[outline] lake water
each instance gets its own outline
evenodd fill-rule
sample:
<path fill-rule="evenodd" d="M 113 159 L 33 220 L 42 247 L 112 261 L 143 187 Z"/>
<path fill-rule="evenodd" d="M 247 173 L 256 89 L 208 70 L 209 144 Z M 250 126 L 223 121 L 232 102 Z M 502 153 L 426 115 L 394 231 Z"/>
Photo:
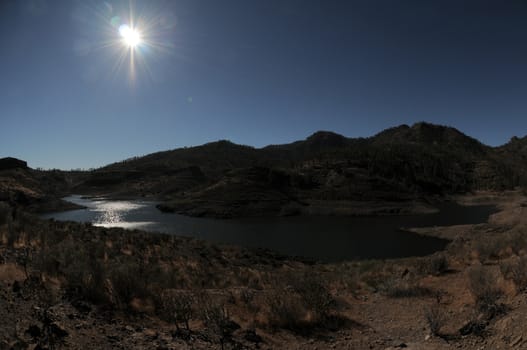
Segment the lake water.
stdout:
<path fill-rule="evenodd" d="M 204 218 L 195 218 L 174 214 L 160 212 L 155 206 L 155 202 L 136 200 L 112 200 L 101 198 L 85 199 L 80 196 L 68 196 L 65 200 L 87 207 L 83 209 L 42 215 L 46 218 L 91 223 L 98 226 L 127 228 L 189 236 L 214 242 L 232 244 L 250 247 L 268 248 L 287 255 L 309 257 L 326 261 L 379 258 L 392 258 L 427 255 L 444 248 L 447 241 L 430 237 L 425 237 L 399 230 L 403 227 L 420 227 L 471 224 L 486 222 L 489 215 L 496 211 L 495 206 L 461 206 L 454 203 L 442 204 L 438 213 L 417 215 L 370 217 L 309 216 L 255 218 L 223 220 Z"/>

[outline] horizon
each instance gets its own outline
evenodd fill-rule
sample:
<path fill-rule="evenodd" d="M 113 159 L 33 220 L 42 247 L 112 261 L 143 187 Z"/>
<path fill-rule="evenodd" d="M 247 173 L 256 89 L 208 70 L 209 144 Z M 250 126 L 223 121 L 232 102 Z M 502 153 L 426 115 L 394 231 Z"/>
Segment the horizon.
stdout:
<path fill-rule="evenodd" d="M 258 148 L 271 144 L 282 144 L 299 140 L 319 130 L 329 130 L 350 137 L 369 137 L 389 127 L 422 121 L 451 126 L 487 145 L 495 147 L 527 134 L 527 105 L 524 101 L 527 73 L 523 67 L 527 57 L 527 43 L 523 34 L 527 26 L 527 3 L 483 0 L 403 1 L 395 3 L 388 0 L 369 1 L 277 0 L 247 2 L 242 0 L 210 1 L 47 0 L 8 1 L 0 2 L 0 44 L 4 51 L 0 64 L 0 157 L 11 156 L 25 160 L 35 168 L 58 169 L 95 168 L 123 159 L 170 149 L 195 146 L 222 139 Z"/>
<path fill-rule="evenodd" d="M 237 142 L 233 140 L 222 138 L 194 145 L 185 145 L 172 148 L 156 150 L 152 152 L 148 153 L 133 155 L 127 158 L 112 160 L 107 163 L 92 167 L 62 168 L 41 167 L 33 166 L 32 165 L 29 160 L 11 155 L 0 155 L 0 158 L 10 157 L 22 160 L 27 162 L 29 167 L 31 168 L 48 171 L 49 170 L 74 171 L 86 171 L 98 169 L 112 164 L 126 161 L 131 159 L 144 157 L 153 154 L 163 152 L 168 152 L 176 150 L 203 146 L 212 143 L 223 141 L 231 142 L 236 145 L 250 147 L 256 149 L 262 149 L 269 146 L 278 146 L 285 145 L 300 141 L 305 141 L 310 137 L 320 132 L 327 132 L 339 135 L 349 139 L 365 138 L 364 139 L 373 137 L 382 132 L 389 129 L 405 126 L 412 127 L 417 124 L 423 123 L 442 127 L 455 129 L 468 137 L 476 140 L 485 146 L 494 148 L 503 146 L 509 142 L 515 137 L 522 138 L 527 135 L 521 136 L 514 135 L 510 137 L 508 141 L 499 145 L 489 145 L 453 126 L 431 123 L 424 121 L 419 121 L 410 125 L 406 124 L 402 124 L 389 126 L 370 135 L 364 136 L 357 136 L 351 137 L 332 130 L 317 130 L 310 133 L 303 138 L 295 140 L 290 140 L 283 143 L 268 143 L 263 145 L 257 146 Z"/>

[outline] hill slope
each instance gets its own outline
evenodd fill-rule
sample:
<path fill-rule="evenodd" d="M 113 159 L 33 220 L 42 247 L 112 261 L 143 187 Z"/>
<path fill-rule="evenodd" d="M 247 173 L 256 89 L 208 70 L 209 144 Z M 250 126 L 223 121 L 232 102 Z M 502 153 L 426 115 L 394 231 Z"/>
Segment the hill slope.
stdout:
<path fill-rule="evenodd" d="M 421 122 L 411 126 L 403 125 L 387 129 L 369 138 L 350 138 L 328 131 L 318 131 L 304 140 L 282 145 L 272 145 L 261 148 L 239 145 L 224 140 L 199 146 L 160 152 L 115 163 L 92 172 L 74 191 L 82 193 L 102 193 L 117 196 L 151 196 L 165 200 L 160 209 L 186 214 L 225 217 L 270 214 L 319 213 L 336 213 L 330 208 L 339 207 L 339 212 L 350 214 L 357 213 L 357 203 L 367 202 L 386 209 L 386 203 L 407 203 L 436 196 L 480 190 L 497 190 L 508 189 L 527 183 L 527 168 L 518 164 L 524 164 L 527 157 L 527 140 L 514 138 L 509 144 L 496 148 L 489 147 L 453 128 Z M 342 207 L 351 209 L 342 211 Z"/>

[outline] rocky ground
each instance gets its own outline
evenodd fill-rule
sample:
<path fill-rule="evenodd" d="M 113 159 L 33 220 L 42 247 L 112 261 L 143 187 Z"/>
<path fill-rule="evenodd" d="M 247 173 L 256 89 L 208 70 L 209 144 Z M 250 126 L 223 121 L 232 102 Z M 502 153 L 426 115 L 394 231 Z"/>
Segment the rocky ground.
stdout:
<path fill-rule="evenodd" d="M 324 264 L 294 260 L 268 252 L 208 244 L 196 240 L 117 229 L 94 228 L 88 225 L 38 220 L 22 212 L 3 207 L 0 229 L 0 349 L 41 349 L 45 348 L 126 349 L 379 349 L 527 349 L 527 338 L 524 331 L 527 325 L 527 198 L 520 192 L 482 194 L 455 198 L 466 204 L 495 203 L 501 209 L 484 224 L 414 230 L 418 234 L 447 238 L 452 241 L 444 252 L 421 258 Z"/>

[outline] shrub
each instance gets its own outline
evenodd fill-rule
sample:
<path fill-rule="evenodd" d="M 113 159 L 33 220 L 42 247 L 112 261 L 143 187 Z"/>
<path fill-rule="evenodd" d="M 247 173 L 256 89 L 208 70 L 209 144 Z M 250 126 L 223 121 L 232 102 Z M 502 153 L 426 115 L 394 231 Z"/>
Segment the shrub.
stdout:
<path fill-rule="evenodd" d="M 194 297 L 190 292 L 184 291 L 165 291 L 160 294 L 162 307 L 161 313 L 167 321 L 173 322 L 179 331 L 179 323 L 183 323 L 187 331 L 190 331 L 189 322 L 193 316 Z"/>
<path fill-rule="evenodd" d="M 240 298 L 241 300 L 244 304 L 250 306 L 253 301 L 255 296 L 255 292 L 252 290 L 248 288 L 243 288 L 240 292 Z"/>
<path fill-rule="evenodd" d="M 266 301 L 269 308 L 269 323 L 272 328 L 282 328 L 292 330 L 296 330 L 300 328 L 305 315 L 305 311 L 299 301 L 290 289 L 283 288 L 279 288 L 269 292 L 266 296 Z"/>
<path fill-rule="evenodd" d="M 503 293 L 503 292 L 497 285 L 499 278 L 496 274 L 491 271 L 480 266 L 478 266 L 471 269 L 469 273 L 470 290 L 474 297 L 476 302 L 476 305 L 480 312 L 484 313 L 488 319 L 491 319 L 505 311 L 505 306 L 498 302 Z"/>
<path fill-rule="evenodd" d="M 231 340 L 232 334 L 236 329 L 240 328 L 240 326 L 231 320 L 227 309 L 224 303 L 216 301 L 208 293 L 204 293 L 200 295 L 201 317 L 208 330 L 211 334 L 214 340 L 216 340 L 220 345 L 222 350 L 224 349 L 224 345 L 226 342 Z"/>
<path fill-rule="evenodd" d="M 403 283 L 401 284 L 394 285 L 385 291 L 386 295 L 393 298 L 410 298 L 431 296 L 437 295 L 430 288 L 418 286 L 418 285 L 407 283 Z"/>
<path fill-rule="evenodd" d="M 393 274 L 385 277 L 383 281 L 379 283 L 377 290 L 389 297 L 396 298 L 409 298 L 418 297 L 437 296 L 440 291 L 433 290 L 429 288 L 420 286 L 414 276 L 404 274 L 404 278 Z"/>
<path fill-rule="evenodd" d="M 478 241 L 476 248 L 480 256 L 480 261 L 484 261 L 488 259 L 493 259 L 502 258 L 508 256 L 512 253 L 518 254 L 523 249 L 527 248 L 527 236 L 525 231 L 520 229 L 515 229 L 505 232 L 492 232 L 493 236 L 487 235 Z"/>
<path fill-rule="evenodd" d="M 445 316 L 443 312 L 438 305 L 433 305 L 435 306 L 430 307 L 425 310 L 425 318 L 432 334 L 436 336 L 440 336 L 441 334 L 440 332 L 442 327 L 445 325 Z"/>
<path fill-rule="evenodd" d="M 115 293 L 116 302 L 122 306 L 127 307 L 134 297 L 143 297 L 148 295 L 147 287 L 145 283 L 143 272 L 138 263 L 132 262 L 124 262 L 110 270 L 109 277 L 113 290 Z"/>
<path fill-rule="evenodd" d="M 482 337 L 484 337 L 488 333 L 486 329 L 487 325 L 488 327 L 488 322 L 477 318 L 472 318 L 472 319 L 460 328 L 459 331 L 460 335 L 465 336 L 472 334 Z"/>
<path fill-rule="evenodd" d="M 510 279 L 514 282 L 517 289 L 520 292 L 527 290 L 527 257 L 524 256 L 516 261 L 510 262 L 504 262 L 500 264 L 500 268 L 502 273 L 505 277 Z"/>
<path fill-rule="evenodd" d="M 440 275 L 448 271 L 449 267 L 449 265 L 448 260 L 444 254 L 436 254 L 431 257 L 424 263 L 425 271 L 426 274 L 437 275 L 435 276 Z"/>
<path fill-rule="evenodd" d="M 331 294 L 321 280 L 315 275 L 311 274 L 307 274 L 300 278 L 295 280 L 293 286 L 294 291 L 299 295 L 304 307 L 309 310 L 310 310 L 313 316 L 313 322 L 316 323 L 326 320 L 334 308 L 335 310 L 336 303 Z"/>

